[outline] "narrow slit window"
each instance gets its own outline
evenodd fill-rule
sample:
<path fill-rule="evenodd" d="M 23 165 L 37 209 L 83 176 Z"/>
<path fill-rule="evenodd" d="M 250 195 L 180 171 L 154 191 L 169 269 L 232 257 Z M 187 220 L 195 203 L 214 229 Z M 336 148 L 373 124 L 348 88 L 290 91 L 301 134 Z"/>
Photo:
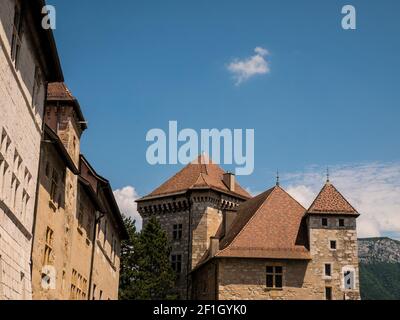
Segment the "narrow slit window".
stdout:
<path fill-rule="evenodd" d="M 332 273 L 332 269 L 331 264 L 325 264 L 325 276 L 330 277 L 331 277 Z"/>

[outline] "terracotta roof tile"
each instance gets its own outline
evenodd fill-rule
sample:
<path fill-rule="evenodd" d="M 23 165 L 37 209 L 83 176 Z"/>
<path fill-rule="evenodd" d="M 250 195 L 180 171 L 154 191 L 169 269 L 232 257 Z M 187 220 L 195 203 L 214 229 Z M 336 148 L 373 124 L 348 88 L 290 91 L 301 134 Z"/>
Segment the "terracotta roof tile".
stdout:
<path fill-rule="evenodd" d="M 58 100 L 71 101 L 75 101 L 75 99 L 71 92 L 63 82 L 55 82 L 53 83 L 49 83 L 48 86 L 47 99 L 50 100 Z"/>
<path fill-rule="evenodd" d="M 224 170 L 220 167 L 210 161 L 206 155 L 200 156 L 194 161 L 188 165 L 148 195 L 141 199 L 139 201 L 160 196 L 164 196 L 189 190 L 206 188 L 213 189 L 248 199 L 252 196 L 236 182 L 235 188 L 234 192 L 230 191 L 223 181 Z"/>
<path fill-rule="evenodd" d="M 76 113 L 82 129 L 83 130 L 87 129 L 87 124 L 78 101 L 72 94 L 66 85 L 62 82 L 54 82 L 48 84 L 47 97 L 47 101 L 58 101 L 67 103 L 72 105 Z"/>
<path fill-rule="evenodd" d="M 221 257 L 269 258 L 306 259 L 310 258 L 309 252 L 307 248 L 307 232 L 305 225 L 304 215 L 306 210 L 302 206 L 280 187 L 277 186 L 240 205 L 237 212 L 237 217 L 228 233 L 220 242 L 220 250 L 216 256 Z"/>
<path fill-rule="evenodd" d="M 306 213 L 313 214 L 322 214 L 320 213 L 329 214 L 347 214 L 358 215 L 358 213 L 335 187 L 329 182 L 325 184 L 325 185 L 311 206 Z"/>

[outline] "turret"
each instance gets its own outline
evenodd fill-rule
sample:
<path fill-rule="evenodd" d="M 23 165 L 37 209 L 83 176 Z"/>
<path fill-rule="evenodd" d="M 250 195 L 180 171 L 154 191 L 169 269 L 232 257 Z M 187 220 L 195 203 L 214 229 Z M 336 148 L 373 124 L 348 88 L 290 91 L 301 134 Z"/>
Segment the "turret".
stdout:
<path fill-rule="evenodd" d="M 83 115 L 78 101 L 71 93 L 64 83 L 60 82 L 55 83 L 49 83 L 48 88 L 47 101 L 45 111 L 45 122 L 53 131 L 57 133 L 74 162 L 77 167 L 79 165 L 80 147 L 80 138 L 83 132 L 87 127 L 85 119 Z"/>
<path fill-rule="evenodd" d="M 309 231 L 309 238 L 310 250 L 312 258 L 312 267 L 319 283 L 321 298 L 329 300 L 360 299 L 359 286 L 359 273 L 358 260 L 357 239 L 356 220 L 359 214 L 354 208 L 330 182 L 329 179 L 309 209 L 306 214 L 307 223 Z"/>

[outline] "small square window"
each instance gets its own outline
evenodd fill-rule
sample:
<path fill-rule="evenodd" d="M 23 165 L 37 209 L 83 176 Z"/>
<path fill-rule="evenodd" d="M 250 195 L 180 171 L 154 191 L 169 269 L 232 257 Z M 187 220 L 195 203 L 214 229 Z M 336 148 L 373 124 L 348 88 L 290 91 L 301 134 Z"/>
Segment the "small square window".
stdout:
<path fill-rule="evenodd" d="M 330 271 L 332 271 L 331 264 L 325 264 L 325 276 L 331 277 L 332 272 Z"/>
<path fill-rule="evenodd" d="M 332 250 L 336 250 L 337 248 L 337 242 L 335 240 L 331 240 L 330 243 L 330 249 Z"/>
<path fill-rule="evenodd" d="M 343 219 L 339 219 L 339 227 L 345 227 L 345 220 Z"/>
<path fill-rule="evenodd" d="M 327 227 L 328 225 L 328 219 L 326 218 L 322 218 L 322 225 L 323 227 Z"/>

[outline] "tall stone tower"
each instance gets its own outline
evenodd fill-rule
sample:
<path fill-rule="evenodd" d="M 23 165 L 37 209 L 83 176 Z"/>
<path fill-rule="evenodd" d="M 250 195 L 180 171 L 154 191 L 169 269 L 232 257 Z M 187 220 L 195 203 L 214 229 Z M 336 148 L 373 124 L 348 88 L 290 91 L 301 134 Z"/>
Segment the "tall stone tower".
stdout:
<path fill-rule="evenodd" d="M 83 133 L 87 128 L 86 122 L 81 110 L 79 103 L 64 83 L 60 82 L 48 84 L 47 100 L 44 117 L 46 124 L 60 139 L 78 171 L 80 167 L 80 140 Z M 59 218 L 64 220 L 59 222 L 63 229 L 55 230 L 56 234 L 61 234 L 63 238 L 63 245 L 64 253 L 63 257 L 58 257 L 58 259 L 63 259 L 63 270 L 59 270 L 60 274 L 65 272 L 67 281 L 70 276 L 68 268 L 69 261 L 71 261 L 73 236 L 74 218 L 76 218 L 79 211 L 77 206 L 78 202 L 78 194 L 77 190 L 78 180 L 78 175 L 67 168 L 64 179 L 65 187 L 65 204 L 64 215 Z M 47 163 L 44 169 L 47 172 Z"/>
<path fill-rule="evenodd" d="M 360 299 L 358 255 L 356 221 L 359 214 L 331 183 L 330 184 L 329 179 L 309 209 L 306 214 L 309 233 L 310 252 L 312 257 L 311 264 L 312 271 L 316 280 L 320 283 L 314 287 L 319 289 L 316 295 L 323 299 L 332 300 L 355 299 Z"/>
<path fill-rule="evenodd" d="M 210 238 L 217 235 L 221 231 L 223 216 L 243 202 L 251 197 L 235 180 L 235 175 L 225 172 L 203 154 L 150 194 L 138 200 L 138 210 L 142 217 L 144 226 L 152 216 L 156 217 L 166 232 L 172 244 L 171 263 L 178 276 L 176 285 L 177 291 L 181 299 L 188 299 L 190 294 L 190 285 L 189 272 L 205 259 L 210 245 Z"/>

